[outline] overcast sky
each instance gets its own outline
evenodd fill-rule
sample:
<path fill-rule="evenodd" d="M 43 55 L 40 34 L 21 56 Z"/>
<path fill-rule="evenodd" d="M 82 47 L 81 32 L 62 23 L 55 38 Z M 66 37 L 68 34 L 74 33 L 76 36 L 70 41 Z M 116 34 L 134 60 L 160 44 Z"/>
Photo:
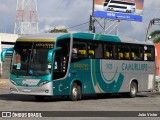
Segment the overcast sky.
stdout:
<path fill-rule="evenodd" d="M 39 27 L 39 31 L 43 32 L 42 31 L 51 29 L 58 26 L 64 26 L 67 28 L 86 22 L 89 20 L 89 15 L 91 14 L 92 4 L 92 0 L 37 0 L 38 4 Z M 143 40 L 145 39 L 145 35 L 147 24 L 148 26 L 149 21 L 155 17 L 159 17 L 160 19 L 160 0 L 144 0 L 144 9 L 143 22 L 123 21 L 120 23 L 119 28 L 119 35 L 125 37 L 134 39 Z M 0 0 L 0 32 L 13 33 L 14 29 L 15 18 L 16 10 L 16 0 Z M 83 31 L 88 30 L 88 24 L 75 28 L 71 29 L 69 30 L 71 31 Z"/>

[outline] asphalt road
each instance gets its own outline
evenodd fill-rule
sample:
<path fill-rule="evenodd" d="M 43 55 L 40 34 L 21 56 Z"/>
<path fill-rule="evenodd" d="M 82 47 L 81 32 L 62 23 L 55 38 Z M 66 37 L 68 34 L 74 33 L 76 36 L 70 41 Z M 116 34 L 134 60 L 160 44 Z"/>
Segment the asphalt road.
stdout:
<path fill-rule="evenodd" d="M 160 93 L 141 93 L 135 98 L 127 98 L 126 96 L 122 95 L 110 95 L 106 94 L 101 96 L 91 95 L 83 96 L 83 100 L 75 102 L 69 101 L 67 98 L 63 97 L 56 97 L 48 98 L 43 101 L 36 101 L 34 97 L 32 96 L 17 95 L 13 95 L 9 93 L 8 80 L 0 80 L 0 110 L 1 112 L 6 111 L 22 111 L 20 112 L 27 111 L 35 111 L 33 112 L 42 111 L 93 111 L 123 111 L 122 114 L 129 114 L 126 111 L 148 111 L 149 114 L 153 111 L 160 111 Z M 44 119 L 47 119 L 58 120 L 65 119 L 70 120 L 74 119 L 85 120 L 94 120 L 98 119 L 111 120 L 127 120 L 129 119 L 126 117 L 115 117 L 116 113 L 113 112 L 113 116 L 109 117 L 57 117 L 50 117 Z M 148 120 L 159 120 L 160 118 L 154 117 L 156 118 L 150 117 L 138 117 L 138 114 L 137 117 L 131 117 L 129 118 L 130 120 L 134 119 L 143 120 L 143 119 Z M 88 114 L 96 114 L 94 115 L 99 114 L 95 112 L 93 113 L 85 113 Z M 71 112 L 70 114 L 74 116 L 75 112 Z M 43 119 L 45 118 L 33 118 L 39 120 L 39 119 Z M 63 116 L 64 112 L 60 112 Z M 32 119 L 30 118 L 24 118 L 27 119 Z M 160 116 L 160 113 L 157 114 Z M 4 119 L 5 118 L 0 118 L 0 119 Z M 18 118 L 13 118 L 16 119 Z"/>

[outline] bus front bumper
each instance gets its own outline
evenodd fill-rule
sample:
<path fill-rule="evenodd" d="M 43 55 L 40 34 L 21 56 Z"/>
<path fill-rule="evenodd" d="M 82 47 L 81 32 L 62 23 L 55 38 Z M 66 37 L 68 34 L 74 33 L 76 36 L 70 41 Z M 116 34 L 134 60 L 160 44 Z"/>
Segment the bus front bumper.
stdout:
<path fill-rule="evenodd" d="M 49 96 L 53 96 L 53 87 L 52 82 L 50 82 L 40 87 L 31 87 L 21 86 L 17 86 L 12 83 L 10 83 L 10 90 L 11 94 L 15 94 L 30 95 L 34 95 Z"/>

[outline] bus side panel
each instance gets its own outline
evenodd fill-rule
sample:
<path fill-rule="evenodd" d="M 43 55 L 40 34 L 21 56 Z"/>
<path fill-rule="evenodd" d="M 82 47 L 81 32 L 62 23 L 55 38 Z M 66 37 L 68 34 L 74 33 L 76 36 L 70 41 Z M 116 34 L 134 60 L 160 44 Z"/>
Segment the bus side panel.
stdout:
<path fill-rule="evenodd" d="M 120 62 L 115 61 L 117 62 L 115 62 L 112 60 L 103 59 L 99 61 L 99 65 L 100 75 L 99 77 L 101 77 L 99 80 L 99 85 L 101 85 L 101 87 L 102 91 L 100 92 L 107 93 L 112 93 L 119 92 L 121 88 L 121 87 L 124 83 L 125 76 L 119 71 L 120 67 L 119 68 Z M 97 66 L 97 63 L 96 64 Z"/>
<path fill-rule="evenodd" d="M 115 60 L 99 59 L 85 59 L 87 60 L 82 60 L 71 64 L 70 71 L 66 79 L 56 81 L 54 82 L 54 86 L 58 89 L 54 90 L 54 95 L 68 95 L 70 94 L 70 90 L 73 82 L 77 80 L 81 82 L 82 86 L 82 92 L 83 94 L 102 93 L 112 93 L 125 92 L 129 92 L 130 88 L 130 85 L 133 80 L 136 80 L 138 83 L 138 91 L 148 91 L 149 89 L 153 89 L 154 71 L 154 63 L 150 62 L 136 61 L 136 62 L 124 60 L 122 61 Z"/>
<path fill-rule="evenodd" d="M 54 92 L 52 93 L 55 95 L 70 95 L 71 93 L 71 89 L 73 82 L 77 82 L 75 81 L 81 82 L 82 86 L 81 85 L 82 89 L 82 94 L 95 93 L 94 86 L 93 88 L 93 83 L 91 77 L 90 60 L 86 60 L 88 59 L 84 60 L 83 60 L 71 63 L 69 72 L 66 78 L 63 78 L 59 80 L 54 80 L 53 83 Z"/>
<path fill-rule="evenodd" d="M 95 77 L 95 81 L 97 81 L 96 86 L 98 86 L 94 88 L 98 88 L 100 93 L 116 92 L 129 92 L 130 88 L 130 83 L 131 85 L 132 80 L 136 80 L 138 83 L 138 90 L 141 91 L 148 91 L 149 89 L 153 89 L 154 73 L 154 63 L 152 62 L 148 62 L 144 63 L 143 61 L 136 61 L 136 62 L 124 60 L 123 61 L 111 60 L 100 60 L 99 63 L 97 59 L 96 63 L 93 59 L 93 66 L 95 66 L 96 72 L 95 72 L 97 77 Z"/>
<path fill-rule="evenodd" d="M 93 88 L 94 84 L 91 77 L 91 69 L 90 60 L 88 59 L 84 59 L 86 60 L 77 61 L 79 62 L 75 62 L 71 65 L 70 72 L 72 77 L 72 81 L 73 80 L 76 78 L 80 80 L 82 84 L 82 93 L 85 94 L 91 93 L 95 93 L 94 86 Z M 73 72 L 74 72 L 76 76 L 73 76 Z"/>
<path fill-rule="evenodd" d="M 143 75 L 143 82 L 142 91 L 150 91 L 154 89 L 155 77 L 155 73 L 156 71 L 155 70 L 156 66 L 155 68 L 155 63 L 151 62 L 146 62 L 148 66 L 147 69 L 146 73 L 144 74 Z"/>
<path fill-rule="evenodd" d="M 123 83 L 121 88 L 119 92 L 129 92 L 130 88 L 130 85 L 133 80 L 137 81 L 138 83 L 138 89 L 139 93 L 141 91 L 149 91 L 149 90 L 154 88 L 154 84 L 153 86 L 154 80 L 154 75 L 155 75 L 154 71 L 155 67 L 153 62 L 145 62 L 145 63 L 142 61 L 135 61 L 137 62 L 129 61 L 124 61 L 120 63 L 121 67 L 119 68 L 121 68 L 119 72 L 120 72 L 125 76 L 124 83 Z"/>

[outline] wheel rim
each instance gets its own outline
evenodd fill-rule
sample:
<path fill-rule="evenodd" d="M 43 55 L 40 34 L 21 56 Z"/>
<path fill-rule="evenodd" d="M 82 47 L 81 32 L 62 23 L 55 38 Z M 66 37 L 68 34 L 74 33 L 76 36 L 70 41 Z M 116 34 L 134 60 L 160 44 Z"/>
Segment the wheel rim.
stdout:
<path fill-rule="evenodd" d="M 133 85 L 131 88 L 131 92 L 133 95 L 136 94 L 136 89 Z"/>
<path fill-rule="evenodd" d="M 73 88 L 72 93 L 74 98 L 76 98 L 78 94 L 78 92 L 77 88 Z"/>

